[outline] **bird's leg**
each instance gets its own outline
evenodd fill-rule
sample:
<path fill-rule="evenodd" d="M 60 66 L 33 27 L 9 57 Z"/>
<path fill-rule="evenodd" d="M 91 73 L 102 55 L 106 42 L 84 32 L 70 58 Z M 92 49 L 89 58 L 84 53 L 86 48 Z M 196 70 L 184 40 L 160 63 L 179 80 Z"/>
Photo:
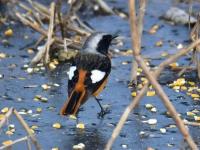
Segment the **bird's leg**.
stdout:
<path fill-rule="evenodd" d="M 103 100 L 96 97 L 95 98 L 95 99 L 99 105 L 101 109 L 101 112 L 98 114 L 100 118 L 103 118 L 105 114 L 106 114 L 110 111 L 108 110 L 104 110 L 104 109 L 101 104 L 100 101 L 101 100 Z"/>

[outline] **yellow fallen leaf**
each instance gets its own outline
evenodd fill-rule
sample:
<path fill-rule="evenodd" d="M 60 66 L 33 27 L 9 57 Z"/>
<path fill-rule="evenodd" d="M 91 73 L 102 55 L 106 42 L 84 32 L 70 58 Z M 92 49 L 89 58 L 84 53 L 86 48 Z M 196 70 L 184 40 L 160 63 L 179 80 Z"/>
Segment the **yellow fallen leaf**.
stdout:
<path fill-rule="evenodd" d="M 74 43 L 75 42 L 79 42 L 79 44 L 82 38 L 81 36 L 77 35 L 76 34 L 73 38 Z"/>
<path fill-rule="evenodd" d="M 6 54 L 1 52 L 0 55 L 0 59 L 3 59 L 7 57 L 7 55 Z"/>
<path fill-rule="evenodd" d="M 163 45 L 163 41 L 161 39 L 160 41 L 158 41 L 154 44 L 158 47 L 161 47 Z"/>
<path fill-rule="evenodd" d="M 4 114 L 0 114 L 0 122 L 3 118 L 4 120 L 5 115 Z"/>
<path fill-rule="evenodd" d="M 32 128 L 30 129 L 36 130 L 34 129 L 38 129 L 38 126 L 34 125 L 30 127 Z"/>
<path fill-rule="evenodd" d="M 36 132 L 32 129 L 30 129 L 30 132 L 33 134 Z"/>
<path fill-rule="evenodd" d="M 6 140 L 8 141 L 4 141 L 1 143 L 5 146 L 12 144 L 14 142 L 11 140 Z"/>
<path fill-rule="evenodd" d="M 143 71 L 140 67 L 139 69 L 138 67 L 137 72 L 141 72 L 140 73 Z"/>
<path fill-rule="evenodd" d="M 185 86 L 181 86 L 181 90 L 187 90 L 187 87 Z"/>
<path fill-rule="evenodd" d="M 14 133 L 12 131 L 8 130 L 7 132 L 6 130 L 6 135 L 13 135 Z"/>
<path fill-rule="evenodd" d="M 194 116 L 195 121 L 200 121 L 200 116 Z"/>
<path fill-rule="evenodd" d="M 57 147 L 55 147 L 50 150 L 59 150 L 59 148 Z"/>
<path fill-rule="evenodd" d="M 175 90 L 179 90 L 180 88 L 180 86 L 174 86 L 173 89 Z"/>
<path fill-rule="evenodd" d="M 198 101 L 200 100 L 200 98 L 193 98 L 193 100 Z"/>
<path fill-rule="evenodd" d="M 145 104 L 145 107 L 148 109 L 150 109 L 154 107 L 152 104 Z"/>
<path fill-rule="evenodd" d="M 160 55 L 163 57 L 165 57 L 169 55 L 167 52 L 164 52 Z"/>
<path fill-rule="evenodd" d="M 186 82 L 184 78 L 180 78 L 175 81 L 173 83 L 174 86 L 181 86 L 185 84 Z"/>
<path fill-rule="evenodd" d="M 28 50 L 27 48 L 27 52 L 30 54 L 34 54 L 34 50 L 30 48 Z"/>
<path fill-rule="evenodd" d="M 127 55 L 133 54 L 133 50 L 132 49 L 128 49 L 126 52 L 126 56 Z"/>
<path fill-rule="evenodd" d="M 43 112 L 42 111 L 42 108 L 38 107 L 37 109 L 36 107 L 36 112 L 39 113 Z"/>
<path fill-rule="evenodd" d="M 46 84 L 43 84 L 41 85 L 42 89 L 47 90 L 51 88 L 52 87 Z"/>
<path fill-rule="evenodd" d="M 196 114 L 192 112 L 187 112 L 187 116 L 195 116 Z"/>
<path fill-rule="evenodd" d="M 139 89 L 140 89 L 144 86 L 142 84 L 138 84 L 137 87 Z"/>
<path fill-rule="evenodd" d="M 85 144 L 81 143 L 80 143 L 76 145 L 73 145 L 73 150 L 81 150 L 85 149 Z"/>
<path fill-rule="evenodd" d="M 155 91 L 147 91 L 146 97 L 147 96 L 154 96 L 155 95 Z"/>
<path fill-rule="evenodd" d="M 159 28 L 159 25 L 153 25 L 149 31 L 147 31 L 151 34 L 155 34 Z"/>
<path fill-rule="evenodd" d="M 134 98 L 137 94 L 136 92 L 132 92 L 131 94 Z"/>
<path fill-rule="evenodd" d="M 164 128 L 160 128 L 160 132 L 164 134 L 166 133 L 166 129 Z"/>
<path fill-rule="evenodd" d="M 5 31 L 4 34 L 4 35 L 8 37 L 13 35 L 13 30 L 11 29 L 9 29 Z"/>
<path fill-rule="evenodd" d="M 199 113 L 199 110 L 195 109 L 191 111 L 194 113 Z"/>
<path fill-rule="evenodd" d="M 141 84 L 145 85 L 148 81 L 148 79 L 143 77 L 142 76 L 141 81 L 143 81 L 143 83 Z"/>
<path fill-rule="evenodd" d="M 85 125 L 82 123 L 78 123 L 76 126 L 76 128 L 83 129 L 85 128 Z"/>
<path fill-rule="evenodd" d="M 169 66 L 173 68 L 175 68 L 179 66 L 179 65 L 176 61 L 175 63 L 171 63 Z"/>
<path fill-rule="evenodd" d="M 195 84 L 194 82 L 189 81 L 188 84 L 192 86 L 196 85 Z"/>
<path fill-rule="evenodd" d="M 59 63 L 58 59 L 53 59 L 53 63 L 56 65 L 60 64 Z"/>
<path fill-rule="evenodd" d="M 54 123 L 53 126 L 53 128 L 60 129 L 61 128 L 61 124 L 59 123 Z"/>
<path fill-rule="evenodd" d="M 200 96 L 197 94 L 191 94 L 191 97 L 194 98 L 199 98 Z"/>
<path fill-rule="evenodd" d="M 69 118 L 75 120 L 78 118 L 74 115 L 70 115 Z"/>
<path fill-rule="evenodd" d="M 157 112 L 157 109 L 154 107 L 149 110 L 152 112 Z"/>
<path fill-rule="evenodd" d="M 192 86 L 194 87 L 189 87 L 188 90 L 188 92 L 191 92 L 198 89 L 198 87 Z"/>
<path fill-rule="evenodd" d="M 4 107 L 1 111 L 2 113 L 6 113 L 10 110 L 9 109 L 8 107 Z"/>
<path fill-rule="evenodd" d="M 50 62 L 49 65 L 50 70 L 52 70 L 56 69 L 56 65 L 52 62 Z"/>

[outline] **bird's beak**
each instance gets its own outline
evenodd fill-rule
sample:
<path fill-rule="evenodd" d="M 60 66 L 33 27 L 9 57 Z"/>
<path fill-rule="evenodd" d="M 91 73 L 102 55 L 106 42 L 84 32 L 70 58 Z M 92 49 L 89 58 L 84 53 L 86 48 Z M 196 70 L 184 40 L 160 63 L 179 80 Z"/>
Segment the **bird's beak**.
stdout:
<path fill-rule="evenodd" d="M 112 40 L 120 36 L 117 34 L 113 34 L 112 36 Z"/>

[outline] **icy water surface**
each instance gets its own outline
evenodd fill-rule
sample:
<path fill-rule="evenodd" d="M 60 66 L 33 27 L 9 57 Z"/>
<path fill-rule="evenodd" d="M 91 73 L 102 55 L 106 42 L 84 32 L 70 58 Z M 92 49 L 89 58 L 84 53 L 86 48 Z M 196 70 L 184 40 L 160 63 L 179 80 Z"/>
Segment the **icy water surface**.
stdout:
<path fill-rule="evenodd" d="M 98 119 L 97 114 L 100 110 L 96 102 L 92 98 L 84 105 L 83 109 L 79 114 L 79 121 L 85 123 L 85 130 L 80 130 L 76 129 L 76 121 L 67 118 L 59 115 L 59 111 L 67 96 L 67 77 L 66 72 L 67 64 L 52 72 L 46 71 L 42 71 L 41 73 L 29 74 L 23 70 L 23 66 L 29 62 L 33 56 L 27 53 L 27 48 L 32 46 L 39 36 L 38 34 L 27 28 L 19 24 L 9 25 L 0 27 L 1 41 L 4 39 L 3 32 L 10 27 L 14 30 L 14 36 L 8 39 L 11 45 L 7 47 L 0 43 L 0 51 L 9 55 L 10 57 L 4 59 L 0 59 L 0 74 L 4 74 L 4 78 L 0 80 L 0 109 L 13 106 L 19 111 L 26 110 L 33 110 L 31 114 L 22 115 L 30 126 L 37 125 L 38 127 L 35 132 L 39 142 L 45 150 L 57 147 L 62 150 L 71 150 L 73 145 L 80 143 L 84 143 L 87 150 L 102 150 L 110 137 L 113 130 L 125 108 L 132 100 L 130 89 L 128 89 L 128 84 L 130 73 L 130 63 L 124 65 L 121 63 L 126 61 L 131 62 L 132 56 L 117 56 L 112 59 L 113 66 L 108 85 L 99 97 L 103 99 L 102 104 L 110 106 L 111 112 L 102 119 Z M 127 145 L 127 149 L 134 150 L 145 149 L 148 147 L 165 150 L 170 149 L 180 149 L 185 145 L 182 137 L 177 128 L 168 128 L 166 134 L 160 133 L 160 128 L 165 128 L 171 124 L 174 124 L 173 120 L 165 115 L 166 110 L 157 96 L 145 97 L 135 111 L 131 113 L 122 131 L 113 146 L 113 150 L 119 150 L 123 149 L 123 145 Z M 175 45 L 181 43 L 186 44 L 188 40 L 188 28 L 185 26 L 174 26 L 169 24 L 164 21 L 159 19 L 159 16 L 167 10 L 172 5 L 171 1 L 155 0 L 150 0 L 148 5 L 143 37 L 143 49 L 142 53 L 147 57 L 158 58 L 163 50 L 172 53 L 176 51 L 176 46 L 171 46 L 171 40 Z M 125 44 L 121 49 L 131 49 L 129 25 L 128 21 L 122 19 L 117 16 L 98 16 L 93 18 L 87 18 L 88 23 L 98 31 L 110 32 L 113 33 L 118 32 L 125 37 Z M 195 108 L 199 110 L 199 105 L 184 93 L 177 93 L 170 89 L 164 85 L 164 89 L 167 93 L 171 101 L 176 107 L 178 112 L 184 117 L 186 117 L 186 112 Z M 8 139 L 15 139 L 25 135 L 14 117 L 8 123 L 15 124 L 16 128 L 15 134 L 9 137 L 3 136 L 6 128 L 1 131 L 0 141 Z M 199 143 L 199 137 L 200 131 L 198 127 L 189 127 L 190 131 L 196 142 Z M 111 1 L 109 4 L 115 7 L 120 7 L 127 12 L 127 3 L 119 1 L 115 2 Z M 153 24 L 159 24 L 161 27 L 155 35 L 148 34 L 148 31 Z M 154 126 L 150 126 L 141 122 L 151 118 L 156 118 L 159 122 Z M 146 103 L 150 103 L 157 107 L 157 113 L 150 112 L 144 108 Z M 46 103 L 33 100 L 36 94 L 49 98 Z M 163 82 L 173 79 L 173 74 L 163 75 L 162 78 Z M 46 91 L 41 88 L 41 84 L 51 84 L 52 88 Z M 164 43 L 162 47 L 156 47 L 154 43 L 162 39 Z M 61 129 L 56 129 L 51 126 L 56 122 L 58 122 L 62 125 Z M 21 149 L 25 145 L 18 144 L 14 149 Z M 42 108 L 42 112 L 37 115 L 36 108 Z M 153 60 L 153 64 L 159 64 L 160 60 Z M 26 34 L 30 37 L 27 39 L 23 38 Z M 140 133 L 141 131 L 146 132 L 141 137 Z M 61 86 L 52 86 L 56 83 Z M 184 58 L 180 63 L 186 62 Z M 27 45 L 26 48 L 22 48 Z"/>

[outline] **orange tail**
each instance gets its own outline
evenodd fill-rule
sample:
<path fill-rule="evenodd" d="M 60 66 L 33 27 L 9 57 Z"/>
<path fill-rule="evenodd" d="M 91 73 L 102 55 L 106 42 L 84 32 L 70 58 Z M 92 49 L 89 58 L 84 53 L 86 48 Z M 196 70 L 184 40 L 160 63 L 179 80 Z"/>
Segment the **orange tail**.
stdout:
<path fill-rule="evenodd" d="M 65 102 L 63 107 L 62 108 L 60 112 L 61 115 L 76 115 L 77 112 L 80 106 L 83 102 L 85 100 L 82 100 L 86 97 L 85 90 L 80 92 L 81 91 L 76 91 L 74 90 L 71 94 L 67 101 Z"/>

